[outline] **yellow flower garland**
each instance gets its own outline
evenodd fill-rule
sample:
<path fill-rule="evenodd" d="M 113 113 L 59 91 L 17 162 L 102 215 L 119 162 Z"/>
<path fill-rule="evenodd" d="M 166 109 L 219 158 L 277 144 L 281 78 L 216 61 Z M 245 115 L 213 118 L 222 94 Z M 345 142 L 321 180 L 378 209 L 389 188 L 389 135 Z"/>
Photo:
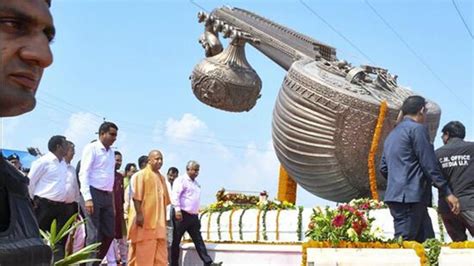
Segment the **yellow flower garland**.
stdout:
<path fill-rule="evenodd" d="M 470 248 L 468 249 L 474 248 L 474 241 L 464 241 L 462 242 L 453 242 L 448 245 L 450 249 L 465 249 Z"/>
<path fill-rule="evenodd" d="M 379 114 L 374 132 L 374 133 L 368 158 L 368 165 L 369 181 L 372 198 L 375 200 L 379 200 L 379 197 L 377 189 L 377 184 L 375 166 L 375 156 L 377 151 L 381 133 L 387 109 L 387 103 L 384 99 L 380 106 Z"/>
<path fill-rule="evenodd" d="M 287 172 L 281 164 L 280 166 L 279 176 L 278 189 L 278 195 L 277 197 L 280 202 L 286 201 L 294 204 L 296 201 L 297 185 L 295 181 L 289 176 Z"/>
<path fill-rule="evenodd" d="M 256 241 L 259 241 L 260 227 L 260 215 L 262 210 L 260 209 L 258 209 L 257 218 L 256 236 Z"/>
<path fill-rule="evenodd" d="M 230 241 L 233 241 L 232 228 L 232 218 L 234 213 L 236 209 L 232 209 L 230 214 L 229 217 L 229 235 Z"/>
<path fill-rule="evenodd" d="M 207 240 L 211 239 L 210 238 L 210 232 L 211 220 L 212 212 L 208 212 L 207 231 Z"/>
<path fill-rule="evenodd" d="M 302 243 L 302 257 L 301 266 L 307 266 L 307 248 L 370 248 L 383 248 L 387 249 L 408 248 L 414 249 L 415 253 L 420 259 L 420 265 L 427 265 L 428 262 L 423 245 L 415 241 L 403 241 L 402 246 L 396 243 L 369 242 L 355 242 L 341 241 L 336 245 L 334 247 L 334 243 L 330 243 L 329 241 L 314 241 L 312 240 L 308 242 Z"/>
<path fill-rule="evenodd" d="M 281 209 L 279 209 L 277 210 L 276 221 L 276 239 L 278 242 L 279 238 L 279 220 Z"/>
<path fill-rule="evenodd" d="M 417 255 L 420 259 L 420 265 L 428 265 L 428 258 L 426 257 L 425 250 L 422 244 L 419 243 L 415 241 L 404 241 L 402 242 L 403 248 L 410 248 L 414 249 Z"/>

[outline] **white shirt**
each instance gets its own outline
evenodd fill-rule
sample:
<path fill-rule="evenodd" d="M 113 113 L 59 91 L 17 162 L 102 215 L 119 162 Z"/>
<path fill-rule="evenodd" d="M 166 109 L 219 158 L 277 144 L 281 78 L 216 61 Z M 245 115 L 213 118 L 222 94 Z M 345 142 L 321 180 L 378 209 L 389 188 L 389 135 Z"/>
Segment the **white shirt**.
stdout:
<path fill-rule="evenodd" d="M 133 185 L 137 176 L 139 171 L 135 173 L 131 176 L 129 184 L 129 197 L 132 198 L 134 193 L 134 187 Z"/>
<path fill-rule="evenodd" d="M 36 196 L 59 202 L 65 202 L 66 196 L 66 188 L 67 166 L 64 160 L 59 161 L 59 159 L 53 153 L 49 152 L 33 162 L 28 177 L 30 179 L 29 188 L 29 193 L 31 198 Z"/>
<path fill-rule="evenodd" d="M 170 221 L 171 219 L 171 211 L 170 213 L 172 205 L 173 204 L 169 204 L 168 206 L 167 204 L 166 211 L 166 221 Z M 171 196 L 172 190 L 171 184 L 168 179 L 168 178 L 165 178 L 167 189 Z"/>
<path fill-rule="evenodd" d="M 113 191 L 113 187 L 115 178 L 115 159 L 114 152 L 109 147 L 108 151 L 101 142 L 100 139 L 94 142 L 86 145 L 83 151 L 79 176 L 81 187 L 81 192 L 84 199 L 86 201 L 91 199 L 90 186 L 103 191 Z"/>
<path fill-rule="evenodd" d="M 76 172 L 75 168 L 71 165 L 67 163 L 67 168 L 66 189 L 66 195 L 65 202 L 68 203 L 79 202 L 79 199 L 80 195 Z"/>
<path fill-rule="evenodd" d="M 171 201 L 176 211 L 179 211 L 183 210 L 191 214 L 198 214 L 199 212 L 200 197 L 201 189 L 199 184 L 195 179 L 194 181 L 186 174 L 185 174 L 175 179 L 173 186 Z"/>

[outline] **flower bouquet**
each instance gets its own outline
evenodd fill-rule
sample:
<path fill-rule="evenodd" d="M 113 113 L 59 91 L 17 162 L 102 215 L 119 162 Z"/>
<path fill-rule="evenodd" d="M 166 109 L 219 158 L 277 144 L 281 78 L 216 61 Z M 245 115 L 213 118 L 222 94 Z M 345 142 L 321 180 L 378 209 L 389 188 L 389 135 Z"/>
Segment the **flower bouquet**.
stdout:
<path fill-rule="evenodd" d="M 313 212 L 306 236 L 315 241 L 326 241 L 337 247 L 340 241 L 365 242 L 385 241 L 381 228 L 373 227 L 371 223 L 375 220 L 369 216 L 370 210 L 382 208 L 383 204 L 377 201 L 366 199 L 351 200 L 348 204 L 343 204 L 334 209 L 327 207 L 325 209 L 317 208 L 313 209 Z"/>

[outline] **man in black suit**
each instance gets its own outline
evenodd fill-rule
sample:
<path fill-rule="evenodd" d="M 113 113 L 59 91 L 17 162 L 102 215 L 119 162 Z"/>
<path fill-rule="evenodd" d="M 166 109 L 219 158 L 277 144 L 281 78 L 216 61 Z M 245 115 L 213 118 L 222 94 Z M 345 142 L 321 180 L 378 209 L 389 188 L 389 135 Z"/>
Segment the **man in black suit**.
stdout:
<path fill-rule="evenodd" d="M 449 203 L 451 211 L 455 214 L 459 213 L 459 201 L 453 194 L 448 186 L 448 182 L 442 175 L 439 169 L 435 155 L 433 146 L 430 142 L 427 128 L 423 125 L 427 112 L 425 99 L 420 96 L 409 96 L 404 102 L 401 109 L 403 119 L 390 133 L 385 141 L 383 155 L 381 161 L 380 171 L 387 180 L 387 187 L 384 199 L 394 220 L 395 238 L 401 237 L 405 240 L 415 240 L 422 243 L 429 238 L 434 238 L 434 232 L 427 208 L 431 199 L 431 184 L 437 187 L 441 196 Z"/>

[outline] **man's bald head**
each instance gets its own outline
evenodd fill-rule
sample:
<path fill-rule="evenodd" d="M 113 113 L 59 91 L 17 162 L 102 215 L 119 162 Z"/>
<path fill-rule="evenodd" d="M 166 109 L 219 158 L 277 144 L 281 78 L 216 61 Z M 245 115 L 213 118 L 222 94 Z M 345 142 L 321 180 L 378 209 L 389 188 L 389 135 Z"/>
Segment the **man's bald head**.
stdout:
<path fill-rule="evenodd" d="M 158 150 L 153 150 L 149 152 L 148 156 L 149 160 L 152 156 L 159 154 L 161 155 L 161 152 Z"/>
<path fill-rule="evenodd" d="M 163 157 L 162 153 L 158 150 L 153 150 L 149 152 L 148 157 L 148 163 L 154 172 L 158 172 L 161 168 L 163 164 Z"/>

